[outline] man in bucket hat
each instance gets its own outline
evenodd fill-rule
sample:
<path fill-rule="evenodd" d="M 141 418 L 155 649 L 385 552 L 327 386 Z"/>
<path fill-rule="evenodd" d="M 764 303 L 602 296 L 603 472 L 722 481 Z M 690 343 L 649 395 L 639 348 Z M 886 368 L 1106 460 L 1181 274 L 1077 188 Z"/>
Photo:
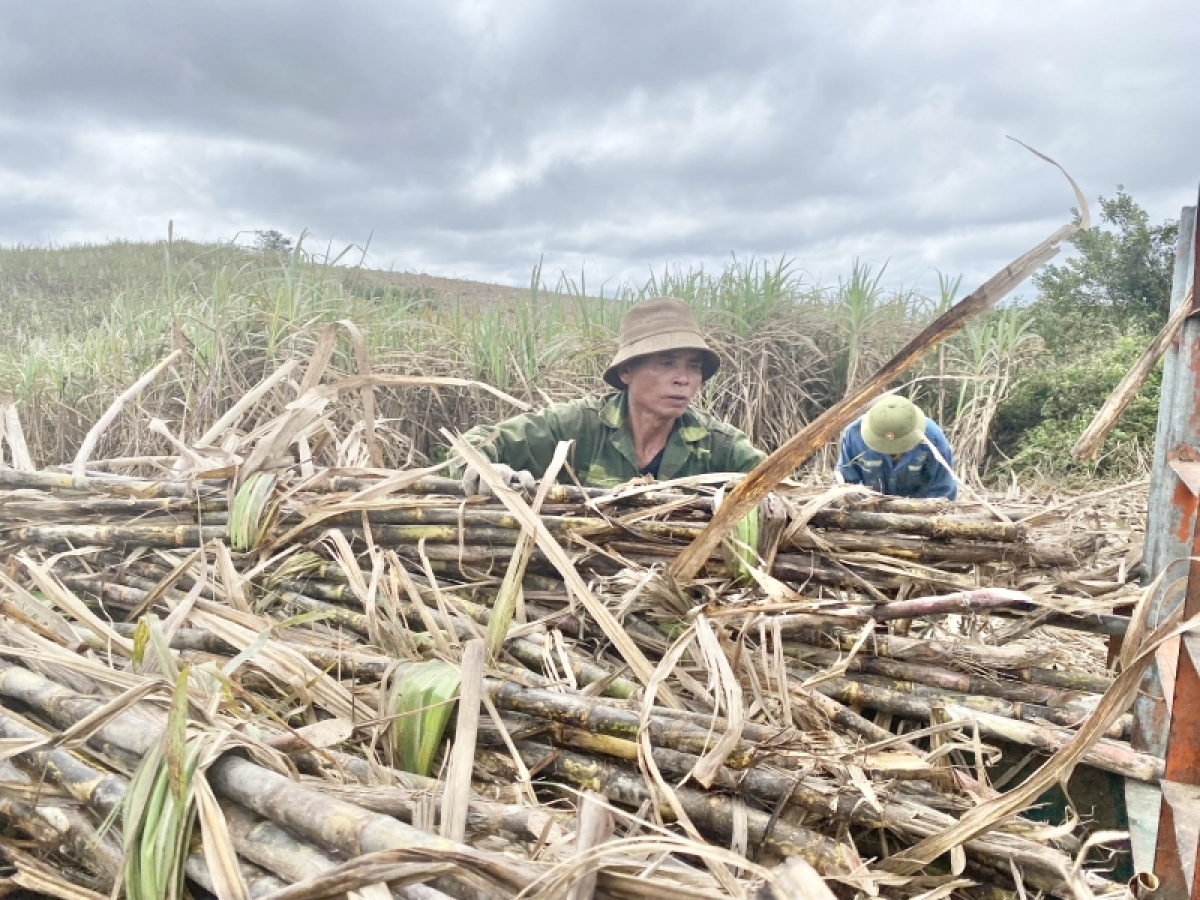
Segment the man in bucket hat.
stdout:
<path fill-rule="evenodd" d="M 957 498 L 957 483 L 952 471 L 952 451 L 940 427 L 909 400 L 900 396 L 890 395 L 879 399 L 867 413 L 848 426 L 842 433 L 837 473 L 841 481 L 860 484 L 884 494 L 917 498 Z"/>
<path fill-rule="evenodd" d="M 608 488 L 645 475 L 664 480 L 717 472 L 747 472 L 766 456 L 740 431 L 690 406 L 703 384 L 719 369 L 719 359 L 702 337 L 693 310 L 680 298 L 657 297 L 641 300 L 630 308 L 620 324 L 617 353 L 602 377 L 615 390 L 602 397 L 555 403 L 540 411 L 516 416 L 493 427 L 477 426 L 464 435 L 514 487 L 532 488 L 548 467 L 559 441 L 574 441 L 568 464 L 583 485 Z M 478 472 L 468 467 L 462 478 L 466 494 L 489 493 Z M 571 478 L 563 471 L 559 480 L 569 483 Z"/>

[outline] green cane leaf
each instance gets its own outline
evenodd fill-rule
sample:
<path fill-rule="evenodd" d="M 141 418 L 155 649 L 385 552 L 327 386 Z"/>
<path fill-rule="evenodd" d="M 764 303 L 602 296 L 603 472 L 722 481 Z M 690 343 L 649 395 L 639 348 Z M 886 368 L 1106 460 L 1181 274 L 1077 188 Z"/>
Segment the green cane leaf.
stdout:
<path fill-rule="evenodd" d="M 462 677 L 459 668 L 440 660 L 431 660 L 403 667 L 391 693 L 391 713 L 398 716 L 391 725 L 392 747 L 402 769 L 421 775 L 428 775 L 450 719 L 455 709 L 454 699 L 458 694 Z"/>

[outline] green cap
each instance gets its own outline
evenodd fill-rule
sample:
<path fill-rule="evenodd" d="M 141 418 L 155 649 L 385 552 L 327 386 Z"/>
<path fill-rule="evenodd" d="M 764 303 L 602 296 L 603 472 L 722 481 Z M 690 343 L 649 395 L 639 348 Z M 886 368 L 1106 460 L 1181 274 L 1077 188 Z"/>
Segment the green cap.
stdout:
<path fill-rule="evenodd" d="M 918 445 L 925 430 L 926 417 L 916 405 L 906 398 L 890 395 L 881 399 L 874 404 L 862 420 L 861 433 L 863 440 L 870 449 L 883 454 L 896 455 L 910 451 Z"/>

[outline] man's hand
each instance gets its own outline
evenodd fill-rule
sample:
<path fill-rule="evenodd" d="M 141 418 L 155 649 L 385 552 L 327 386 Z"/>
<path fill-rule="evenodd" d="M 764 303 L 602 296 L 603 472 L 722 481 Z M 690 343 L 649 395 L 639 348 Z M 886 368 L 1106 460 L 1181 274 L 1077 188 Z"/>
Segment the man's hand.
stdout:
<path fill-rule="evenodd" d="M 490 467 L 507 485 L 515 490 L 521 490 L 531 494 L 536 490 L 538 480 L 527 470 L 515 470 L 507 465 L 496 463 Z M 493 496 L 494 492 L 475 467 L 468 466 L 463 475 L 461 482 L 464 493 L 468 496 Z"/>

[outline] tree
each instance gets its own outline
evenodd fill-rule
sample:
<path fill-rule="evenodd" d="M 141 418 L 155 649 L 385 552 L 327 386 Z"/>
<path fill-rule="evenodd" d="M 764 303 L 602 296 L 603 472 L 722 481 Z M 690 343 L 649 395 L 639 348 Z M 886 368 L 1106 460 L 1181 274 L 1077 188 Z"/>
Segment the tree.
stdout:
<path fill-rule="evenodd" d="M 1070 448 L 1120 379 L 1168 317 L 1178 225 L 1175 221 L 1151 227 L 1147 213 L 1119 185 L 1115 198 L 1099 200 L 1101 225 L 1080 233 L 1072 240 L 1078 254 L 1061 265 L 1047 265 L 1033 278 L 1040 295 L 1030 307 L 1034 331 L 1041 336 L 1048 351 L 1042 365 L 1022 378 L 998 412 L 992 432 L 993 463 L 999 463 L 1002 472 L 1032 470 L 1057 477 L 1127 477 L 1143 467 L 1153 444 L 1161 379 L 1161 369 L 1147 382 L 1117 428 L 1106 440 L 1099 463 L 1079 463 L 1070 458 Z"/>
<path fill-rule="evenodd" d="M 1074 356 L 1111 342 L 1115 336 L 1125 334 L 1143 335 L 1157 333 L 1168 317 L 1178 222 L 1150 226 L 1147 213 L 1119 185 L 1115 199 L 1099 198 L 1101 222 L 1111 228 L 1096 227 L 1078 234 L 1072 241 L 1079 254 L 1062 265 L 1048 265 L 1033 278 L 1040 295 L 1032 307 L 1035 328 L 1052 352 Z"/>
<path fill-rule="evenodd" d="M 274 228 L 270 230 L 260 230 L 255 232 L 256 236 L 255 245 L 256 249 L 264 253 L 276 253 L 282 255 L 293 253 L 293 240 Z"/>

